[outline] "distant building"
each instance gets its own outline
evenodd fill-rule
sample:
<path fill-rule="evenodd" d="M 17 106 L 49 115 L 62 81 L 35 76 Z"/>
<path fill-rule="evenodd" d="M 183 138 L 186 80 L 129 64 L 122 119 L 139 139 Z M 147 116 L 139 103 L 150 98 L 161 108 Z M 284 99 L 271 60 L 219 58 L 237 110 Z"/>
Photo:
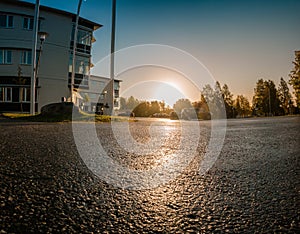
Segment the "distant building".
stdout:
<path fill-rule="evenodd" d="M 81 89 L 79 86 L 78 92 L 80 96 L 78 100 L 78 104 L 81 109 L 87 112 L 95 112 L 101 114 L 110 114 L 109 112 L 111 111 L 110 102 L 111 95 L 109 93 L 109 89 L 108 84 L 111 80 L 108 78 L 92 75 L 90 75 L 89 80 L 89 89 Z M 119 105 L 120 99 L 119 93 L 120 89 L 120 80 L 114 80 L 114 102 L 113 109 L 115 110 L 119 109 L 120 103 Z"/>
<path fill-rule="evenodd" d="M 21 1 L 1 0 L 0 3 L 0 111 L 23 111 L 28 112 L 30 109 L 30 90 L 32 67 L 32 55 L 33 31 L 35 4 Z M 64 99 L 70 100 L 70 89 L 72 65 L 73 38 L 76 18 L 75 14 L 60 10 L 44 6 L 40 6 L 39 27 L 39 32 L 46 32 L 48 36 L 43 42 L 38 39 L 37 51 L 38 71 L 36 85 L 36 111 L 40 111 L 41 107 L 50 103 L 59 102 Z M 88 104 L 82 95 L 84 93 L 93 96 L 92 94 L 97 92 L 97 86 L 102 82 L 100 78 L 94 77 L 90 78 L 90 69 L 92 66 L 91 57 L 92 43 L 96 41 L 92 33 L 103 25 L 81 18 L 80 17 L 78 30 L 74 86 L 75 92 L 74 102 L 79 105 L 83 103 Z M 89 101 L 89 110 L 93 110 L 95 100 L 91 97 L 92 103 Z"/>

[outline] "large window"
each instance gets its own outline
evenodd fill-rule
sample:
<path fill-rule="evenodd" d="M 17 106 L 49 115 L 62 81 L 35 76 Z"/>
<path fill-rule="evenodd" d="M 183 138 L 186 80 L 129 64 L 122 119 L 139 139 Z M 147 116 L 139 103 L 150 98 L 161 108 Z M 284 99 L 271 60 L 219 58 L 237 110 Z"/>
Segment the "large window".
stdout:
<path fill-rule="evenodd" d="M 80 28 L 79 27 L 77 34 L 77 39 L 76 51 L 83 53 L 90 54 L 91 52 L 92 35 L 92 31 L 86 29 Z M 73 42 L 74 36 L 74 31 L 75 26 L 73 26 L 71 37 L 71 42 L 70 46 L 72 50 L 74 42 L 74 40 Z"/>
<path fill-rule="evenodd" d="M 10 50 L 6 50 L 0 49 L 0 64 L 11 64 L 12 62 L 12 51 Z"/>
<path fill-rule="evenodd" d="M 78 44 L 89 45 L 89 46 L 91 45 L 92 37 L 92 33 L 93 32 L 82 29 L 78 29 L 77 34 L 77 42 Z M 71 41 L 72 39 L 73 41 L 74 37 L 75 26 L 73 26 L 71 37 Z"/>
<path fill-rule="evenodd" d="M 91 45 L 91 41 L 92 33 L 89 31 L 87 31 L 79 29 L 78 31 L 77 42 L 77 43 L 85 45 Z"/>
<path fill-rule="evenodd" d="M 21 64 L 25 64 L 30 65 L 32 61 L 32 51 L 21 51 L 21 60 L 20 62 Z"/>
<path fill-rule="evenodd" d="M 85 75 L 89 75 L 90 67 L 90 58 L 77 55 L 76 54 L 75 61 L 75 73 Z M 70 55 L 69 66 L 69 72 L 72 72 L 72 55 Z"/>
<path fill-rule="evenodd" d="M 12 102 L 12 88 L 10 87 L 0 87 L 0 102 Z"/>
<path fill-rule="evenodd" d="M 33 28 L 34 23 L 34 19 L 32 18 L 24 17 L 23 20 L 23 29 L 32 30 Z"/>
<path fill-rule="evenodd" d="M 0 14 L 0 27 L 3 28 L 12 28 L 13 26 L 13 16 L 10 15 Z"/>

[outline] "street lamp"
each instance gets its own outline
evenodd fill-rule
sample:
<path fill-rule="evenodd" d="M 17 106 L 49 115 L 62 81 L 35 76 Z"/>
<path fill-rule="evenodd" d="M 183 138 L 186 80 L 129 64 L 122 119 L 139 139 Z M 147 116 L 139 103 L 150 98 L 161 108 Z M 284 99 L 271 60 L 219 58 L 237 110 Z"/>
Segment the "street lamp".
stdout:
<path fill-rule="evenodd" d="M 50 35 L 46 32 L 38 32 L 38 34 L 40 38 L 41 44 L 43 44 L 43 43 L 48 35 Z"/>
<path fill-rule="evenodd" d="M 38 32 L 38 33 L 40 40 L 40 44 L 38 57 L 37 66 L 36 64 L 35 80 L 36 80 L 38 72 L 38 70 L 40 63 L 40 59 L 43 46 L 43 44 L 47 36 L 48 36 L 50 35 L 46 32 Z"/>
<path fill-rule="evenodd" d="M 110 114 L 113 115 L 114 107 L 114 89 L 115 63 L 115 39 L 116 15 L 116 0 L 112 0 L 112 16 L 111 35 L 111 45 L 110 64 L 110 78 L 109 89 L 111 93 L 110 101 L 111 109 Z"/>
<path fill-rule="evenodd" d="M 76 18 L 76 20 L 74 30 L 73 44 L 72 59 L 72 67 L 71 82 L 70 87 L 71 85 L 70 95 L 71 93 L 71 102 L 75 103 L 74 102 L 74 100 L 73 96 L 74 92 L 73 90 L 74 88 L 75 74 L 75 70 L 76 54 L 77 40 L 78 28 L 80 12 L 82 1 L 83 0 L 79 0 L 78 3 Z"/>
<path fill-rule="evenodd" d="M 30 103 L 31 101 L 30 108 L 30 114 L 33 115 L 35 114 L 35 90 L 36 66 L 36 52 L 37 42 L 38 30 L 38 26 L 39 12 L 40 0 L 36 0 L 35 6 L 34 25 L 33 37 L 32 48 L 32 62 L 31 60 L 32 65 L 31 84 L 31 94 Z"/>

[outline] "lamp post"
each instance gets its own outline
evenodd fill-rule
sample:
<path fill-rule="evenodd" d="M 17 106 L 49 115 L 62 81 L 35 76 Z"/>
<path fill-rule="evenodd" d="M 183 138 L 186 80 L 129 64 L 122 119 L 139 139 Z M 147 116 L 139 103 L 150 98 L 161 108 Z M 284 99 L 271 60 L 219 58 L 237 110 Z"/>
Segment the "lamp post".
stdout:
<path fill-rule="evenodd" d="M 43 44 L 46 38 L 49 34 L 46 32 L 38 32 L 38 33 L 40 40 L 40 45 L 39 50 L 38 59 L 36 67 L 36 71 L 35 76 L 36 74 L 35 81 L 37 77 L 37 76 L 40 63 L 40 59 L 43 46 Z"/>
<path fill-rule="evenodd" d="M 82 0 L 79 0 L 78 5 L 76 17 L 76 19 L 74 31 L 73 43 L 72 66 L 71 83 L 71 88 L 70 92 L 71 96 L 71 102 L 73 102 L 74 104 L 73 95 L 74 84 L 75 76 L 75 62 L 77 41 L 78 26 L 79 22 L 80 8 L 81 8 Z"/>
<path fill-rule="evenodd" d="M 30 103 L 31 101 L 30 108 L 30 114 L 33 115 L 35 114 L 35 86 L 36 86 L 35 82 L 36 74 L 36 51 L 37 45 L 38 27 L 39 11 L 40 1 L 38 0 L 36 0 L 35 8 L 34 23 L 33 41 L 32 48 L 32 65 L 31 84 L 31 94 Z"/>
<path fill-rule="evenodd" d="M 112 19 L 111 38 L 111 46 L 110 65 L 110 81 L 109 90 L 111 93 L 110 101 L 111 103 L 109 105 L 111 108 L 110 114 L 113 115 L 114 105 L 114 73 L 115 59 L 114 61 L 115 45 L 115 34 L 116 16 L 116 0 L 112 0 Z"/>

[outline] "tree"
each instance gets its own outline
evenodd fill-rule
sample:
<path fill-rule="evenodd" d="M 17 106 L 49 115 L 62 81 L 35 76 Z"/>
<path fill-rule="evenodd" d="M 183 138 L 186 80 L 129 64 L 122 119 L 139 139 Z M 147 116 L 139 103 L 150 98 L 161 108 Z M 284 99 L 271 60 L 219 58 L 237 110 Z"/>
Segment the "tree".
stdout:
<path fill-rule="evenodd" d="M 289 84 L 292 85 L 296 99 L 296 103 L 298 108 L 300 108 L 300 51 L 295 51 L 295 61 L 293 62 L 294 66 L 294 69 L 291 71 L 289 76 L 290 76 Z"/>
<path fill-rule="evenodd" d="M 127 100 L 126 105 L 126 109 L 128 110 L 132 110 L 140 104 L 140 101 L 132 96 L 130 96 Z"/>
<path fill-rule="evenodd" d="M 188 99 L 181 99 L 177 100 L 175 104 L 173 106 L 174 111 L 178 114 L 176 115 L 180 115 L 181 111 L 186 108 L 193 108 L 193 107 L 190 100 Z"/>
<path fill-rule="evenodd" d="M 292 105 L 291 95 L 289 91 L 289 88 L 286 81 L 282 78 L 281 77 L 280 82 L 278 88 L 278 98 L 280 102 L 281 107 L 283 108 L 284 114 L 289 114 L 290 106 L 291 105 Z"/>
<path fill-rule="evenodd" d="M 144 101 L 140 103 L 133 109 L 133 113 L 134 113 L 136 117 L 149 117 L 149 106 L 150 104 L 148 102 Z"/>
<path fill-rule="evenodd" d="M 256 115 L 263 115 L 267 116 L 272 115 L 278 115 L 282 112 L 280 108 L 280 103 L 278 97 L 278 95 L 274 82 L 270 80 L 266 81 L 262 80 L 264 79 L 259 79 L 254 90 L 254 94 L 252 103 Z"/>
<path fill-rule="evenodd" d="M 254 94 L 252 102 L 255 113 L 255 115 L 265 115 L 266 111 L 264 104 L 263 106 L 265 96 L 264 92 L 265 88 L 264 85 L 264 81 L 263 79 L 259 79 L 256 84 L 256 88 L 254 90 Z"/>
<path fill-rule="evenodd" d="M 251 109 L 250 104 L 247 98 L 242 95 L 238 95 L 235 101 L 235 109 L 238 116 L 243 117 L 249 116 L 251 113 Z"/>
<path fill-rule="evenodd" d="M 127 106 L 126 103 L 126 99 L 124 97 L 120 97 L 120 110 L 126 110 Z"/>
<path fill-rule="evenodd" d="M 159 102 L 157 101 L 151 101 L 150 105 L 149 106 L 149 115 L 152 115 L 156 113 L 160 113 L 161 108 Z"/>
<path fill-rule="evenodd" d="M 271 80 L 269 80 L 264 82 L 265 86 L 265 106 L 267 106 L 268 111 L 268 115 L 270 116 L 274 116 L 281 115 L 282 111 L 280 107 L 280 102 L 278 97 L 278 93 L 275 85 L 273 81 Z"/>
<path fill-rule="evenodd" d="M 206 103 L 212 103 L 214 98 L 214 91 L 210 85 L 208 84 L 204 86 L 202 90 L 202 95 L 206 101 Z"/>
<path fill-rule="evenodd" d="M 227 118 L 233 118 L 234 116 L 233 98 L 233 94 L 230 92 L 228 87 L 227 84 L 224 84 L 221 91 L 225 106 L 225 107 Z"/>
<path fill-rule="evenodd" d="M 193 105 L 194 108 L 198 114 L 198 119 L 201 119 L 206 120 L 211 119 L 211 118 L 208 105 L 206 100 L 203 94 L 201 94 L 201 98 L 200 101 L 194 102 Z"/>
<path fill-rule="evenodd" d="M 225 117 L 226 113 L 224 113 L 224 103 L 222 95 L 220 83 L 217 81 L 215 84 L 214 90 L 209 84 L 208 84 L 204 86 L 204 87 L 202 90 L 202 94 L 204 97 L 209 107 L 211 116 L 215 119 L 227 118 Z"/>

